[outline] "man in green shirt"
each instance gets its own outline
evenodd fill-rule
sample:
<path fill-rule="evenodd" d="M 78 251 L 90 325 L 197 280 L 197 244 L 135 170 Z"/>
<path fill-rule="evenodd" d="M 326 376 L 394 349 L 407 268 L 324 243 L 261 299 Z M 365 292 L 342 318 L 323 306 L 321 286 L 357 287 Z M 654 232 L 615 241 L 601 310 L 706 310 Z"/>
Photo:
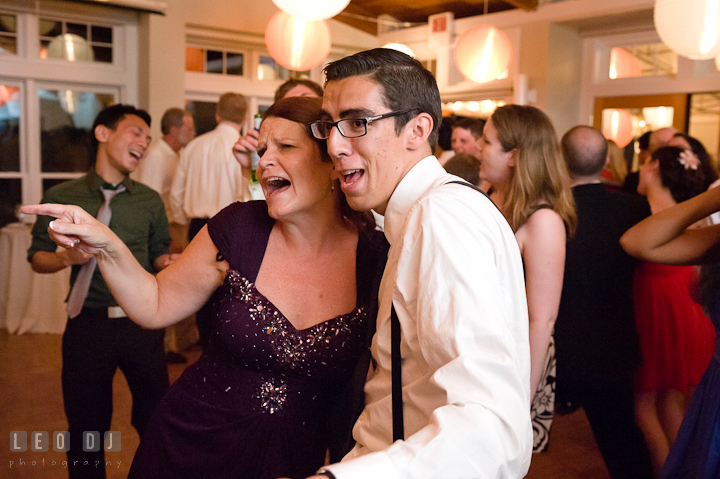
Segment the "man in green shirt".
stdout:
<path fill-rule="evenodd" d="M 68 302 L 68 322 L 62 340 L 62 381 L 64 405 L 70 432 L 68 459 L 70 478 L 105 477 L 105 462 L 102 435 L 110 429 L 112 412 L 112 381 L 117 368 L 121 369 L 127 380 L 133 397 L 132 424 L 141 436 L 153 411 L 169 384 L 163 349 L 163 330 L 145 330 L 132 322 L 117 305 L 91 256 L 76 248 L 58 249 L 47 231 L 52 217 L 39 216 L 33 228 L 33 240 L 27 256 L 35 272 L 52 273 L 71 266 L 71 292 Z M 143 158 L 150 143 L 150 115 L 132 106 L 119 104 L 109 107 L 98 115 L 93 124 L 95 163 L 84 177 L 54 186 L 45 192 L 43 203 L 57 203 L 78 205 L 99 219 L 105 215 L 111 228 L 123 241 L 146 270 L 155 273 L 171 263 L 171 256 L 167 254 L 171 240 L 164 206 L 159 194 L 150 188 L 131 179 L 129 175 Z M 89 439 L 85 433 L 97 431 L 102 436 Z M 93 443 L 97 451 L 82 449 Z"/>

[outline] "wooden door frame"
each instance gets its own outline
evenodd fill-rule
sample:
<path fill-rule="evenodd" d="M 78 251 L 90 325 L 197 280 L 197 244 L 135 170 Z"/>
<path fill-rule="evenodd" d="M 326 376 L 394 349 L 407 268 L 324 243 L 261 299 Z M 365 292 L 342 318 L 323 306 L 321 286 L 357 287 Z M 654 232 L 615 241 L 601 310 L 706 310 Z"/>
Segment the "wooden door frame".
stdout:
<path fill-rule="evenodd" d="M 684 93 L 679 94 L 649 95 L 608 97 L 596 97 L 594 104 L 593 124 L 594 128 L 601 130 L 602 122 L 602 110 L 610 108 L 616 108 L 620 109 L 625 108 L 662 107 L 673 107 L 673 126 L 682 132 L 686 132 L 688 95 Z"/>

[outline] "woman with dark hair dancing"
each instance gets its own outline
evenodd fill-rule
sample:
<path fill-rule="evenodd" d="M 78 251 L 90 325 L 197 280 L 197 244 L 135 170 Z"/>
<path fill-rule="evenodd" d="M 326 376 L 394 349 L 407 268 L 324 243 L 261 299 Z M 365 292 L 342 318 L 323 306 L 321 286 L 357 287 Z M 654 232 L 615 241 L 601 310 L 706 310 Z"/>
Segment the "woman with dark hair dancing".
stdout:
<path fill-rule="evenodd" d="M 675 266 L 646 261 L 637 268 L 634 285 L 636 323 L 642 356 L 642 364 L 636 375 L 636 391 L 635 404 L 637 421 L 646 438 L 656 472 L 660 471 L 675 440 L 686 409 L 686 404 L 713 355 L 714 345 L 713 325 L 690 296 L 690 289 L 696 281 L 696 272 L 692 266 Z M 705 180 L 701 162 L 690 152 L 671 145 L 655 150 L 651 159 L 641 167 L 638 192 L 647 197 L 653 215 L 660 213 L 703 192 L 705 188 Z M 626 234 L 623 245 L 628 242 Z M 634 250 L 626 248 L 631 255 Z"/>
<path fill-rule="evenodd" d="M 696 223 L 711 214 L 720 211 L 720 188 L 713 188 L 706 192 L 653 215 L 632 228 L 621 238 L 622 245 L 630 254 L 646 261 L 681 266 L 702 264 L 698 289 L 700 301 L 713 322 L 716 334 L 720 332 L 720 224 L 702 228 L 690 228 Z M 675 441 L 671 448 L 662 472 L 662 477 L 667 479 L 684 478 L 698 478 L 707 479 L 720 477 L 720 391 L 720 343 L 716 343 L 714 354 L 696 389 Z"/>

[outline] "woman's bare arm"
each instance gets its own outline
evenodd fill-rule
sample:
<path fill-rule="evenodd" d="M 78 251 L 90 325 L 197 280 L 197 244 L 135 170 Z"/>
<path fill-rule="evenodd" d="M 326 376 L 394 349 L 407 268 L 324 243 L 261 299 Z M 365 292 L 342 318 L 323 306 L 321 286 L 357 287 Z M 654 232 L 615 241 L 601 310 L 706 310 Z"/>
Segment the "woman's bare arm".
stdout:
<path fill-rule="evenodd" d="M 720 210 L 720 188 L 711 188 L 710 190 L 671 208 L 666 209 L 647 218 L 631 228 L 621 237 L 620 242 L 623 248 L 631 255 L 644 260 L 659 263 L 681 265 L 701 264 L 720 259 L 720 224 L 702 228 L 688 229 L 691 225 L 715 212 Z"/>
<path fill-rule="evenodd" d="M 131 252 L 111 230 L 78 207 L 69 205 L 42 204 L 22 207 L 24 213 L 49 215 L 58 218 L 50 224 L 50 235 L 55 242 L 68 248 L 77 248 L 87 254 L 95 255 L 101 272 L 111 292 L 120 306 L 133 321 L 146 328 L 161 328 L 179 321 L 200 308 L 209 298 L 214 290 L 222 283 L 228 263 L 216 261 L 217 250 L 204 227 L 180 257 L 156 276 L 149 273 L 137 262 Z"/>
<path fill-rule="evenodd" d="M 516 235 L 521 248 L 525 272 L 529 319 L 529 329 L 531 360 L 531 390 L 534 394 L 540 381 L 544 369 L 547 352 L 559 307 L 563 284 L 566 242 L 566 232 L 563 221 L 557 213 L 548 209 L 542 209 L 535 212 Z"/>

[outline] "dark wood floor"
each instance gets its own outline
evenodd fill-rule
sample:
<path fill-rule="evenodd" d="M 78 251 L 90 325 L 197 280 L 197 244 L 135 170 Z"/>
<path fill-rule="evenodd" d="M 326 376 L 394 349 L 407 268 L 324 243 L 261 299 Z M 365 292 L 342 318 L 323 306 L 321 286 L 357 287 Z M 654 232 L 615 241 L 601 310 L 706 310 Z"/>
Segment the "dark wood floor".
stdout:
<path fill-rule="evenodd" d="M 46 479 L 67 478 L 67 472 L 62 463 L 65 459 L 64 453 L 50 452 L 10 452 L 11 431 L 49 431 L 63 431 L 67 428 L 62 405 L 60 374 L 61 369 L 60 336 L 44 334 L 8 335 L 6 330 L 0 328 L 0 435 L 3 439 L 0 443 L 0 478 L 41 478 Z M 555 417 L 548 453 L 534 455 L 527 479 L 609 479 L 608 474 L 595 445 L 586 419 L 581 410 L 570 415 Z M 112 429 L 121 432 L 122 451 L 106 454 L 106 459 L 113 463 L 107 468 L 108 479 L 126 477 L 139 439 L 130 422 L 130 394 L 122 373 L 118 371 L 114 383 L 114 411 Z M 187 365 L 169 365 L 171 380 L 177 379 Z M 191 357 L 195 360 L 200 353 L 192 352 Z"/>

